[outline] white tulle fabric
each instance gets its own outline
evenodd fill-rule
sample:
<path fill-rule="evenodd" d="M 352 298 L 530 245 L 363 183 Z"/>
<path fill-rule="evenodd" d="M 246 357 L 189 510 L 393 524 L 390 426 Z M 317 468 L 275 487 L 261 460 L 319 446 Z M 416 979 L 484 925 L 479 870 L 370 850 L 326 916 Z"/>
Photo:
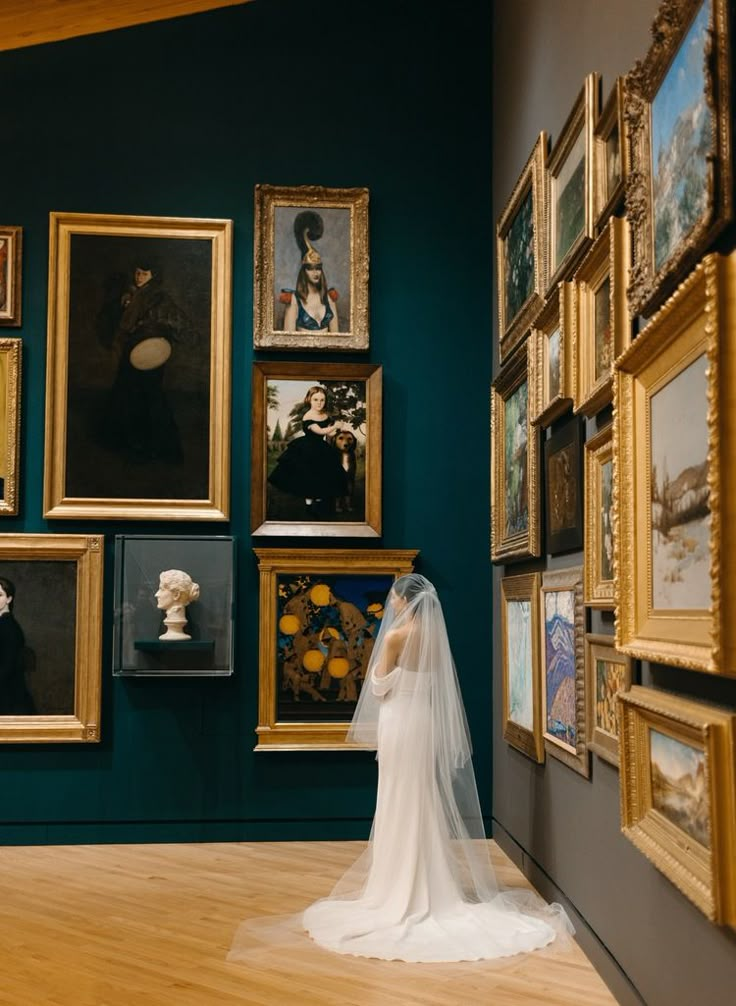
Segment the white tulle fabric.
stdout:
<path fill-rule="evenodd" d="M 377 748 L 379 776 L 376 810 L 368 848 L 340 880 L 330 896 L 311 905 L 303 914 L 302 925 L 316 943 L 338 953 L 412 962 L 437 962 L 489 960 L 541 948 L 551 943 L 559 933 L 573 930 L 560 905 L 548 905 L 530 891 L 499 891 L 483 826 L 471 756 L 470 737 L 439 598 L 431 583 L 416 573 L 398 580 L 392 592 L 348 736 L 348 742 Z"/>

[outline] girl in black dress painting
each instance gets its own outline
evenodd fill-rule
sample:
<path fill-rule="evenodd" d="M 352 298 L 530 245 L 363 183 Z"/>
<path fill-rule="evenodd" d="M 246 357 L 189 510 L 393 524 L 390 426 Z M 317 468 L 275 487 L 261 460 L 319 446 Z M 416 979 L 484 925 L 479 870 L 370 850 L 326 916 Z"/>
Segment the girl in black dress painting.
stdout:
<path fill-rule="evenodd" d="M 302 418 L 303 435 L 291 441 L 269 477 L 269 482 L 277 488 L 292 495 L 302 497 L 308 507 L 328 503 L 347 493 L 347 476 L 342 466 L 339 454 L 324 438 L 336 435 L 339 428 L 326 411 L 327 393 L 323 386 L 311 386 L 307 392 L 304 400 L 308 408 Z"/>
<path fill-rule="evenodd" d="M 25 642 L 22 630 L 14 618 L 12 610 L 15 588 L 10 580 L 0 577 L 0 715 L 32 715 L 36 712 L 33 699 L 27 687 L 25 679 L 24 656 Z"/>

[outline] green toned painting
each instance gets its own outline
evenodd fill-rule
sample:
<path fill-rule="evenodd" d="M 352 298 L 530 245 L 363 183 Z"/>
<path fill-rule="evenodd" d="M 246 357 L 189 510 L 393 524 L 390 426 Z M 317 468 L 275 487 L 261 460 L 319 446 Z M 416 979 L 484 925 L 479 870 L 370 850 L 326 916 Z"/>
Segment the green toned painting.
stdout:
<path fill-rule="evenodd" d="M 514 319 L 534 290 L 534 272 L 535 268 L 534 249 L 533 204 L 532 190 L 530 188 L 515 215 L 508 232 L 505 251 L 505 314 L 507 325 Z"/>
<path fill-rule="evenodd" d="M 528 498 L 528 385 L 525 380 L 504 403 L 505 414 L 504 429 L 505 491 L 505 536 L 509 537 L 527 530 L 529 521 Z"/>

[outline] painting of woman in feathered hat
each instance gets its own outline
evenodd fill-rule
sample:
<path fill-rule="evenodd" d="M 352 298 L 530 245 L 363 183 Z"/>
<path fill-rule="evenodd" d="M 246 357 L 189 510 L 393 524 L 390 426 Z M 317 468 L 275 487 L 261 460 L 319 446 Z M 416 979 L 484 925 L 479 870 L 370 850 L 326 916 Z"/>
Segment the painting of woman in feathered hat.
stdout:
<path fill-rule="evenodd" d="M 339 297 L 337 289 L 328 285 L 320 252 L 315 244 L 324 234 L 323 216 L 311 209 L 298 212 L 294 220 L 294 236 L 302 257 L 295 288 L 282 288 L 279 300 L 285 305 L 283 327 L 284 331 L 309 332 L 340 332 L 337 301 Z"/>

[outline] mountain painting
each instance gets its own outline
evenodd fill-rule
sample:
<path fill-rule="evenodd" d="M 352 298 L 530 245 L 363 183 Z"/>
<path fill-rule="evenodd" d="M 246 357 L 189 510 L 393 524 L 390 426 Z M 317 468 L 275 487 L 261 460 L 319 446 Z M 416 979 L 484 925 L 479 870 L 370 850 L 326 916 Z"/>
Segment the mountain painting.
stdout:
<path fill-rule="evenodd" d="M 577 742 L 576 677 L 575 642 L 575 591 L 570 589 L 544 591 L 544 630 L 546 716 L 545 731 L 547 735 L 576 752 Z"/>
<path fill-rule="evenodd" d="M 667 819 L 704 847 L 710 848 L 709 802 L 704 751 L 650 728 L 652 806 Z"/>

